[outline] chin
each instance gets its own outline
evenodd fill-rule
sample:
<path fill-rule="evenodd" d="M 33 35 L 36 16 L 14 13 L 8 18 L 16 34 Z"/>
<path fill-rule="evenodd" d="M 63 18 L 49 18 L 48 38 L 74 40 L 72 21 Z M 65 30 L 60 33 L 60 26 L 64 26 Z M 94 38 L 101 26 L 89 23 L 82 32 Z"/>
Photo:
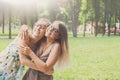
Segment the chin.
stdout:
<path fill-rule="evenodd" d="M 49 35 L 45 34 L 46 37 Z"/>
<path fill-rule="evenodd" d="M 47 37 L 51 35 L 50 33 L 46 33 L 45 36 Z"/>

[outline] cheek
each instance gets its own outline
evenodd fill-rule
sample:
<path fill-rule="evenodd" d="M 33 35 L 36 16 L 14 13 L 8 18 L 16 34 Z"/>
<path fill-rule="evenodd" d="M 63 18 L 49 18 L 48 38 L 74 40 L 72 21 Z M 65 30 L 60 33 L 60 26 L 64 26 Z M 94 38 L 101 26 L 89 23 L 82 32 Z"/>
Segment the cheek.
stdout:
<path fill-rule="evenodd" d="M 51 38 L 56 39 L 56 35 L 53 33 L 49 36 L 51 36 Z"/>
<path fill-rule="evenodd" d="M 59 34 L 54 35 L 56 40 L 57 39 L 59 38 Z"/>
<path fill-rule="evenodd" d="M 40 34 L 43 35 L 45 35 L 45 29 L 43 30 L 44 29 L 40 30 Z"/>
<path fill-rule="evenodd" d="M 47 30 L 44 29 L 40 29 L 40 32 L 43 33 Z"/>
<path fill-rule="evenodd" d="M 50 36 L 50 34 L 47 30 L 45 33 L 46 38 L 48 36 Z"/>

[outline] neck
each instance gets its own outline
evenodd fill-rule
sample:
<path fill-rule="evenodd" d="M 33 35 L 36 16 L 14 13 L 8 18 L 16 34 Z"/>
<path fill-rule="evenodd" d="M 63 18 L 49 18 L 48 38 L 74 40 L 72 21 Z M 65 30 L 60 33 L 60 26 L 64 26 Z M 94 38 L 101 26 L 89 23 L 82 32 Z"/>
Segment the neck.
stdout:
<path fill-rule="evenodd" d="M 55 40 L 47 38 L 46 40 L 46 44 L 50 44 L 54 42 Z"/>
<path fill-rule="evenodd" d="M 32 34 L 31 39 L 33 43 L 35 43 L 39 41 L 42 37 L 40 36 L 33 36 Z"/>
<path fill-rule="evenodd" d="M 51 39 L 48 39 L 47 37 L 45 44 L 44 43 L 44 47 L 43 51 L 44 51 L 53 44 L 55 40 Z"/>

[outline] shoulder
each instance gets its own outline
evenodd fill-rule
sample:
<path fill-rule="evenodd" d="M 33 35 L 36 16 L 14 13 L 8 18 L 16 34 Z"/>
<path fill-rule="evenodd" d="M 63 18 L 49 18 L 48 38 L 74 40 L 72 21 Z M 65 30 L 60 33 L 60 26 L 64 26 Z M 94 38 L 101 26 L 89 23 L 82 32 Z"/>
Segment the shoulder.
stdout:
<path fill-rule="evenodd" d="M 59 43 L 58 42 L 54 42 L 52 46 L 51 45 L 52 49 L 51 47 L 51 53 L 50 54 L 58 56 L 61 51 L 61 48 Z"/>
<path fill-rule="evenodd" d="M 60 51 L 61 47 L 60 48 L 60 43 L 56 42 L 53 44 L 53 46 L 52 50 L 55 51 Z"/>
<path fill-rule="evenodd" d="M 54 47 L 60 47 L 60 43 L 56 42 L 54 42 Z"/>

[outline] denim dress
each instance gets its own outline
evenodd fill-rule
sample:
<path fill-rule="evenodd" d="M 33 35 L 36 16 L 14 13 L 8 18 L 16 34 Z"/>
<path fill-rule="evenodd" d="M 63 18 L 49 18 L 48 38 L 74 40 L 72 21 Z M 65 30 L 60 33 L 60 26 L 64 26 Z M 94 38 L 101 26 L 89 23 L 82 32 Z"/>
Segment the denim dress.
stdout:
<path fill-rule="evenodd" d="M 1 57 L 0 58 L 2 61 L 2 63 L 0 65 L 0 80 L 21 80 L 22 79 L 23 71 L 23 67 L 20 63 L 18 51 L 17 46 L 16 44 L 12 44 L 8 45 L 6 49 L 1 53 L 0 52 L 0 56 L 1 54 L 5 55 Z"/>

